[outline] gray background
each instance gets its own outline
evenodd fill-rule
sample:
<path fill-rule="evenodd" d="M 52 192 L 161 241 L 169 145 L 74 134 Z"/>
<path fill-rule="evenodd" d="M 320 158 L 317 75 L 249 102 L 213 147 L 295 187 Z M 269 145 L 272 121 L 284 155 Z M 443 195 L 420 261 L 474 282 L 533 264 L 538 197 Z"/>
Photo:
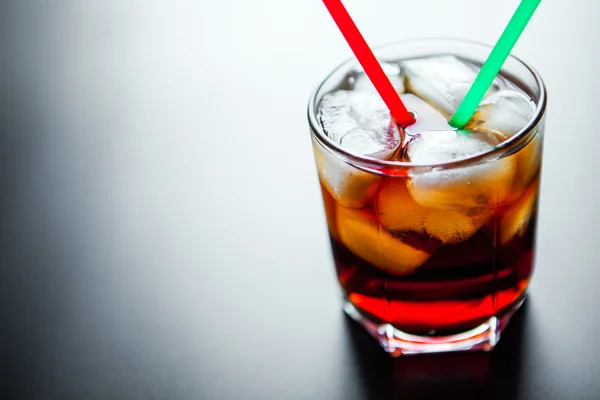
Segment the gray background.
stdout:
<path fill-rule="evenodd" d="M 549 90 L 536 270 L 527 306 L 494 354 L 391 361 L 341 313 L 305 113 L 309 94 L 330 70 L 352 54 L 320 1 L 4 1 L 0 6 L 0 68 L 2 216 L 0 287 L 0 388 L 14 398 L 51 399 L 223 398 L 285 399 L 415 397 L 461 391 L 462 395 L 553 399 L 594 398 L 600 392 L 598 355 L 600 334 L 598 246 L 598 152 L 600 141 L 596 123 L 600 60 L 596 55 L 600 7 L 596 1 L 544 1 L 513 52 L 538 68 Z M 345 3 L 371 45 L 408 38 L 450 36 L 494 43 L 519 2 L 515 1 L 365 1 L 349 0 Z"/>

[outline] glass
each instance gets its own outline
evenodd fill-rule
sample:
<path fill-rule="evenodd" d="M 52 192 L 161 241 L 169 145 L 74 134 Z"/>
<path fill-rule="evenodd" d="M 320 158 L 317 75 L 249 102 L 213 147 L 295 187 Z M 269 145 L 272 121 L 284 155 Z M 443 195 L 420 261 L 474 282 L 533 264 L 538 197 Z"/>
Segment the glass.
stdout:
<path fill-rule="evenodd" d="M 531 67 L 515 57 L 510 56 L 500 74 L 527 93 L 536 105 L 534 116 L 523 129 L 488 152 L 457 161 L 435 165 L 417 165 L 406 162 L 382 160 L 348 153 L 326 136 L 318 117 L 318 106 L 324 95 L 344 87 L 343 83 L 359 66 L 353 58 L 332 71 L 311 97 L 308 107 L 308 116 L 337 275 L 344 295 L 344 310 L 378 340 L 385 350 L 393 356 L 454 351 L 491 351 L 510 319 L 524 301 L 534 262 L 535 235 L 546 100 L 545 87 L 538 73 Z M 378 59 L 389 62 L 438 55 L 453 55 L 481 65 L 491 50 L 490 46 L 462 40 L 441 39 L 400 42 L 374 49 Z M 470 176 L 463 183 L 459 180 L 446 187 L 427 185 L 420 195 L 439 199 L 456 196 L 467 198 L 477 190 L 492 193 L 503 200 L 487 204 L 485 210 L 437 208 L 435 202 L 426 208 L 415 204 L 407 190 L 419 180 L 425 180 L 441 172 L 455 176 Z M 410 231 L 411 218 L 424 219 L 429 232 L 438 230 L 441 234 L 428 241 Z M 506 168 L 515 170 L 510 179 L 478 179 L 474 171 Z"/>

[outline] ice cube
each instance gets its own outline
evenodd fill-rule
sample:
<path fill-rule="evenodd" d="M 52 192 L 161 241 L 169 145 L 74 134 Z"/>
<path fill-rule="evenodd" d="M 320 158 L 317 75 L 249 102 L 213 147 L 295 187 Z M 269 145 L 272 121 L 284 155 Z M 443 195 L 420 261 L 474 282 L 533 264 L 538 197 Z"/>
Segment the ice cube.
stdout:
<path fill-rule="evenodd" d="M 320 117 L 327 135 L 342 148 L 353 154 L 385 159 L 390 158 L 397 150 L 401 141 L 400 132 L 390 116 L 389 111 L 377 93 L 364 92 L 338 91 L 324 96 L 320 106 Z M 367 204 L 377 188 L 379 177 L 360 170 L 335 156 L 314 140 L 313 145 L 319 174 L 321 181 L 326 188 L 339 203 L 347 207 L 362 208 Z"/>
<path fill-rule="evenodd" d="M 391 63 L 380 62 L 381 67 L 398 93 L 404 93 L 405 91 L 404 81 L 405 77 L 399 65 Z M 370 91 L 374 93 L 377 93 L 376 89 L 369 78 L 362 69 L 350 73 L 348 80 L 351 89 L 359 91 Z"/>
<path fill-rule="evenodd" d="M 380 177 L 357 169 L 351 166 L 331 153 L 313 138 L 313 148 L 319 177 L 322 184 L 325 188 L 337 202 L 344 206 L 354 208 L 362 208 L 369 202 L 376 190 Z"/>
<path fill-rule="evenodd" d="M 512 136 L 524 128 L 533 117 L 535 112 L 535 103 L 523 93 L 515 90 L 501 90 L 490 96 L 480 104 L 472 120 L 467 127 L 482 128 L 501 133 L 507 138 Z M 518 172 L 515 177 L 515 193 L 519 196 L 534 179 L 541 163 L 541 135 L 537 134 L 528 145 L 513 156 L 516 160 Z"/>
<path fill-rule="evenodd" d="M 407 77 L 405 83 L 407 90 L 411 91 L 450 117 L 454 113 L 478 74 L 478 68 L 474 65 L 463 61 L 454 56 L 438 56 L 404 61 L 401 65 Z M 489 90 L 488 94 L 495 92 L 500 88 L 500 83 L 496 79 Z"/>
<path fill-rule="evenodd" d="M 406 128 L 405 131 L 408 135 L 414 136 L 424 131 L 443 130 L 451 130 L 452 128 L 448 123 L 446 117 L 426 102 L 413 94 L 408 93 L 400 96 L 407 109 L 415 114 L 416 122 L 412 125 Z"/>
<path fill-rule="evenodd" d="M 501 90 L 491 95 L 480 104 L 472 119 L 473 123 L 469 124 L 481 128 L 491 130 L 504 134 L 508 138 L 523 129 L 532 118 L 535 111 L 535 104 L 524 94 L 515 90 Z"/>
<path fill-rule="evenodd" d="M 500 222 L 498 231 L 500 243 L 503 245 L 507 243 L 516 236 L 522 236 L 526 231 L 530 221 L 536 209 L 536 205 L 538 196 L 538 183 L 533 183 L 519 198 L 503 215 Z"/>
<path fill-rule="evenodd" d="M 397 149 L 400 142 L 400 134 L 396 125 L 391 118 L 388 108 L 377 93 L 373 93 L 341 90 L 324 96 L 320 105 L 320 117 L 327 135 L 347 151 L 359 155 L 368 155 L 383 158 L 389 157 Z"/>
<path fill-rule="evenodd" d="M 335 201 L 327 189 L 321 184 L 321 189 L 324 206 L 327 224 L 329 232 L 332 238 L 337 241 L 341 241 L 337 230 L 336 213 L 336 203 Z"/>
<path fill-rule="evenodd" d="M 489 214 L 486 209 L 470 211 L 428 209 L 417 204 L 409 193 L 404 180 L 387 178 L 381 182 L 377 196 L 377 209 L 379 218 L 383 226 L 391 231 L 409 231 L 427 235 L 437 239 L 446 244 L 453 244 L 465 241 L 471 237 L 489 218 Z"/>
<path fill-rule="evenodd" d="M 426 172 L 418 172 L 414 174 L 408 184 L 409 192 L 418 204 L 427 208 L 468 210 L 494 206 L 503 201 L 508 196 L 516 169 L 516 161 L 508 157 L 472 166 L 458 167 L 446 169 L 442 166 Z M 482 132 L 433 131 L 422 133 L 408 144 L 408 155 L 411 162 L 418 164 L 436 164 L 455 161 L 492 150 L 497 141 L 493 135 Z"/>
<path fill-rule="evenodd" d="M 382 180 L 377 195 L 377 213 L 382 224 L 384 226 L 391 231 L 410 231 L 418 233 L 425 233 L 424 225 L 427 209 L 416 203 L 407 190 L 405 180 L 397 178 L 387 178 Z"/>
<path fill-rule="evenodd" d="M 363 211 L 350 209 L 338 205 L 337 214 L 338 231 L 343 242 L 348 249 L 364 260 L 391 274 L 402 276 L 412 273 L 430 257 L 430 253 L 415 248 L 405 243 L 400 239 L 395 237 L 388 231 L 378 224 L 377 220 Z"/>
<path fill-rule="evenodd" d="M 514 188 L 514 193 L 521 193 L 535 180 L 536 176 L 540 169 L 542 160 L 542 142 L 541 131 L 540 130 L 528 144 L 511 157 L 516 160 L 517 168 L 517 172 L 515 177 Z"/>
<path fill-rule="evenodd" d="M 425 230 L 429 235 L 438 239 L 445 244 L 455 244 L 464 242 L 474 235 L 487 221 L 491 216 L 488 208 L 482 208 L 468 211 L 450 210 L 431 210 L 427 213 L 425 221 Z"/>

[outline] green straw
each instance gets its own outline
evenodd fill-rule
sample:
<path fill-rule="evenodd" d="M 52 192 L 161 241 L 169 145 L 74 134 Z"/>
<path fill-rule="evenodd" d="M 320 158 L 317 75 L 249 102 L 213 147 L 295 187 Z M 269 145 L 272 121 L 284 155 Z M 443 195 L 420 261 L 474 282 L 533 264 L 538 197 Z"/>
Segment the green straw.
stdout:
<path fill-rule="evenodd" d="M 522 0 L 507 26 L 485 62 L 471 87 L 455 113 L 452 117 L 449 123 L 455 128 L 462 129 L 472 117 L 485 94 L 491 85 L 521 34 L 534 13 L 541 0 Z"/>

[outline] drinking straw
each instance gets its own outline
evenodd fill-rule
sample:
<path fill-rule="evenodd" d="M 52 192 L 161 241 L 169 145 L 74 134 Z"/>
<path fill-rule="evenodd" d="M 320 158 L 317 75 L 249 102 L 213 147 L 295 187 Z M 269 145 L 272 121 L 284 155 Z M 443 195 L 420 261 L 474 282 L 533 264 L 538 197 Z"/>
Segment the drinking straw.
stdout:
<path fill-rule="evenodd" d="M 522 0 L 520 4 L 478 74 L 475 80 L 455 113 L 449 122 L 454 127 L 460 129 L 466 125 L 473 115 L 482 99 L 492 83 L 530 19 L 534 13 L 541 0 Z"/>
<path fill-rule="evenodd" d="M 415 123 L 415 119 L 412 114 L 408 112 L 395 89 L 388 78 L 371 50 L 340 0 L 322 0 L 358 60 L 379 94 L 389 109 L 392 116 L 396 122 L 405 128 Z"/>

